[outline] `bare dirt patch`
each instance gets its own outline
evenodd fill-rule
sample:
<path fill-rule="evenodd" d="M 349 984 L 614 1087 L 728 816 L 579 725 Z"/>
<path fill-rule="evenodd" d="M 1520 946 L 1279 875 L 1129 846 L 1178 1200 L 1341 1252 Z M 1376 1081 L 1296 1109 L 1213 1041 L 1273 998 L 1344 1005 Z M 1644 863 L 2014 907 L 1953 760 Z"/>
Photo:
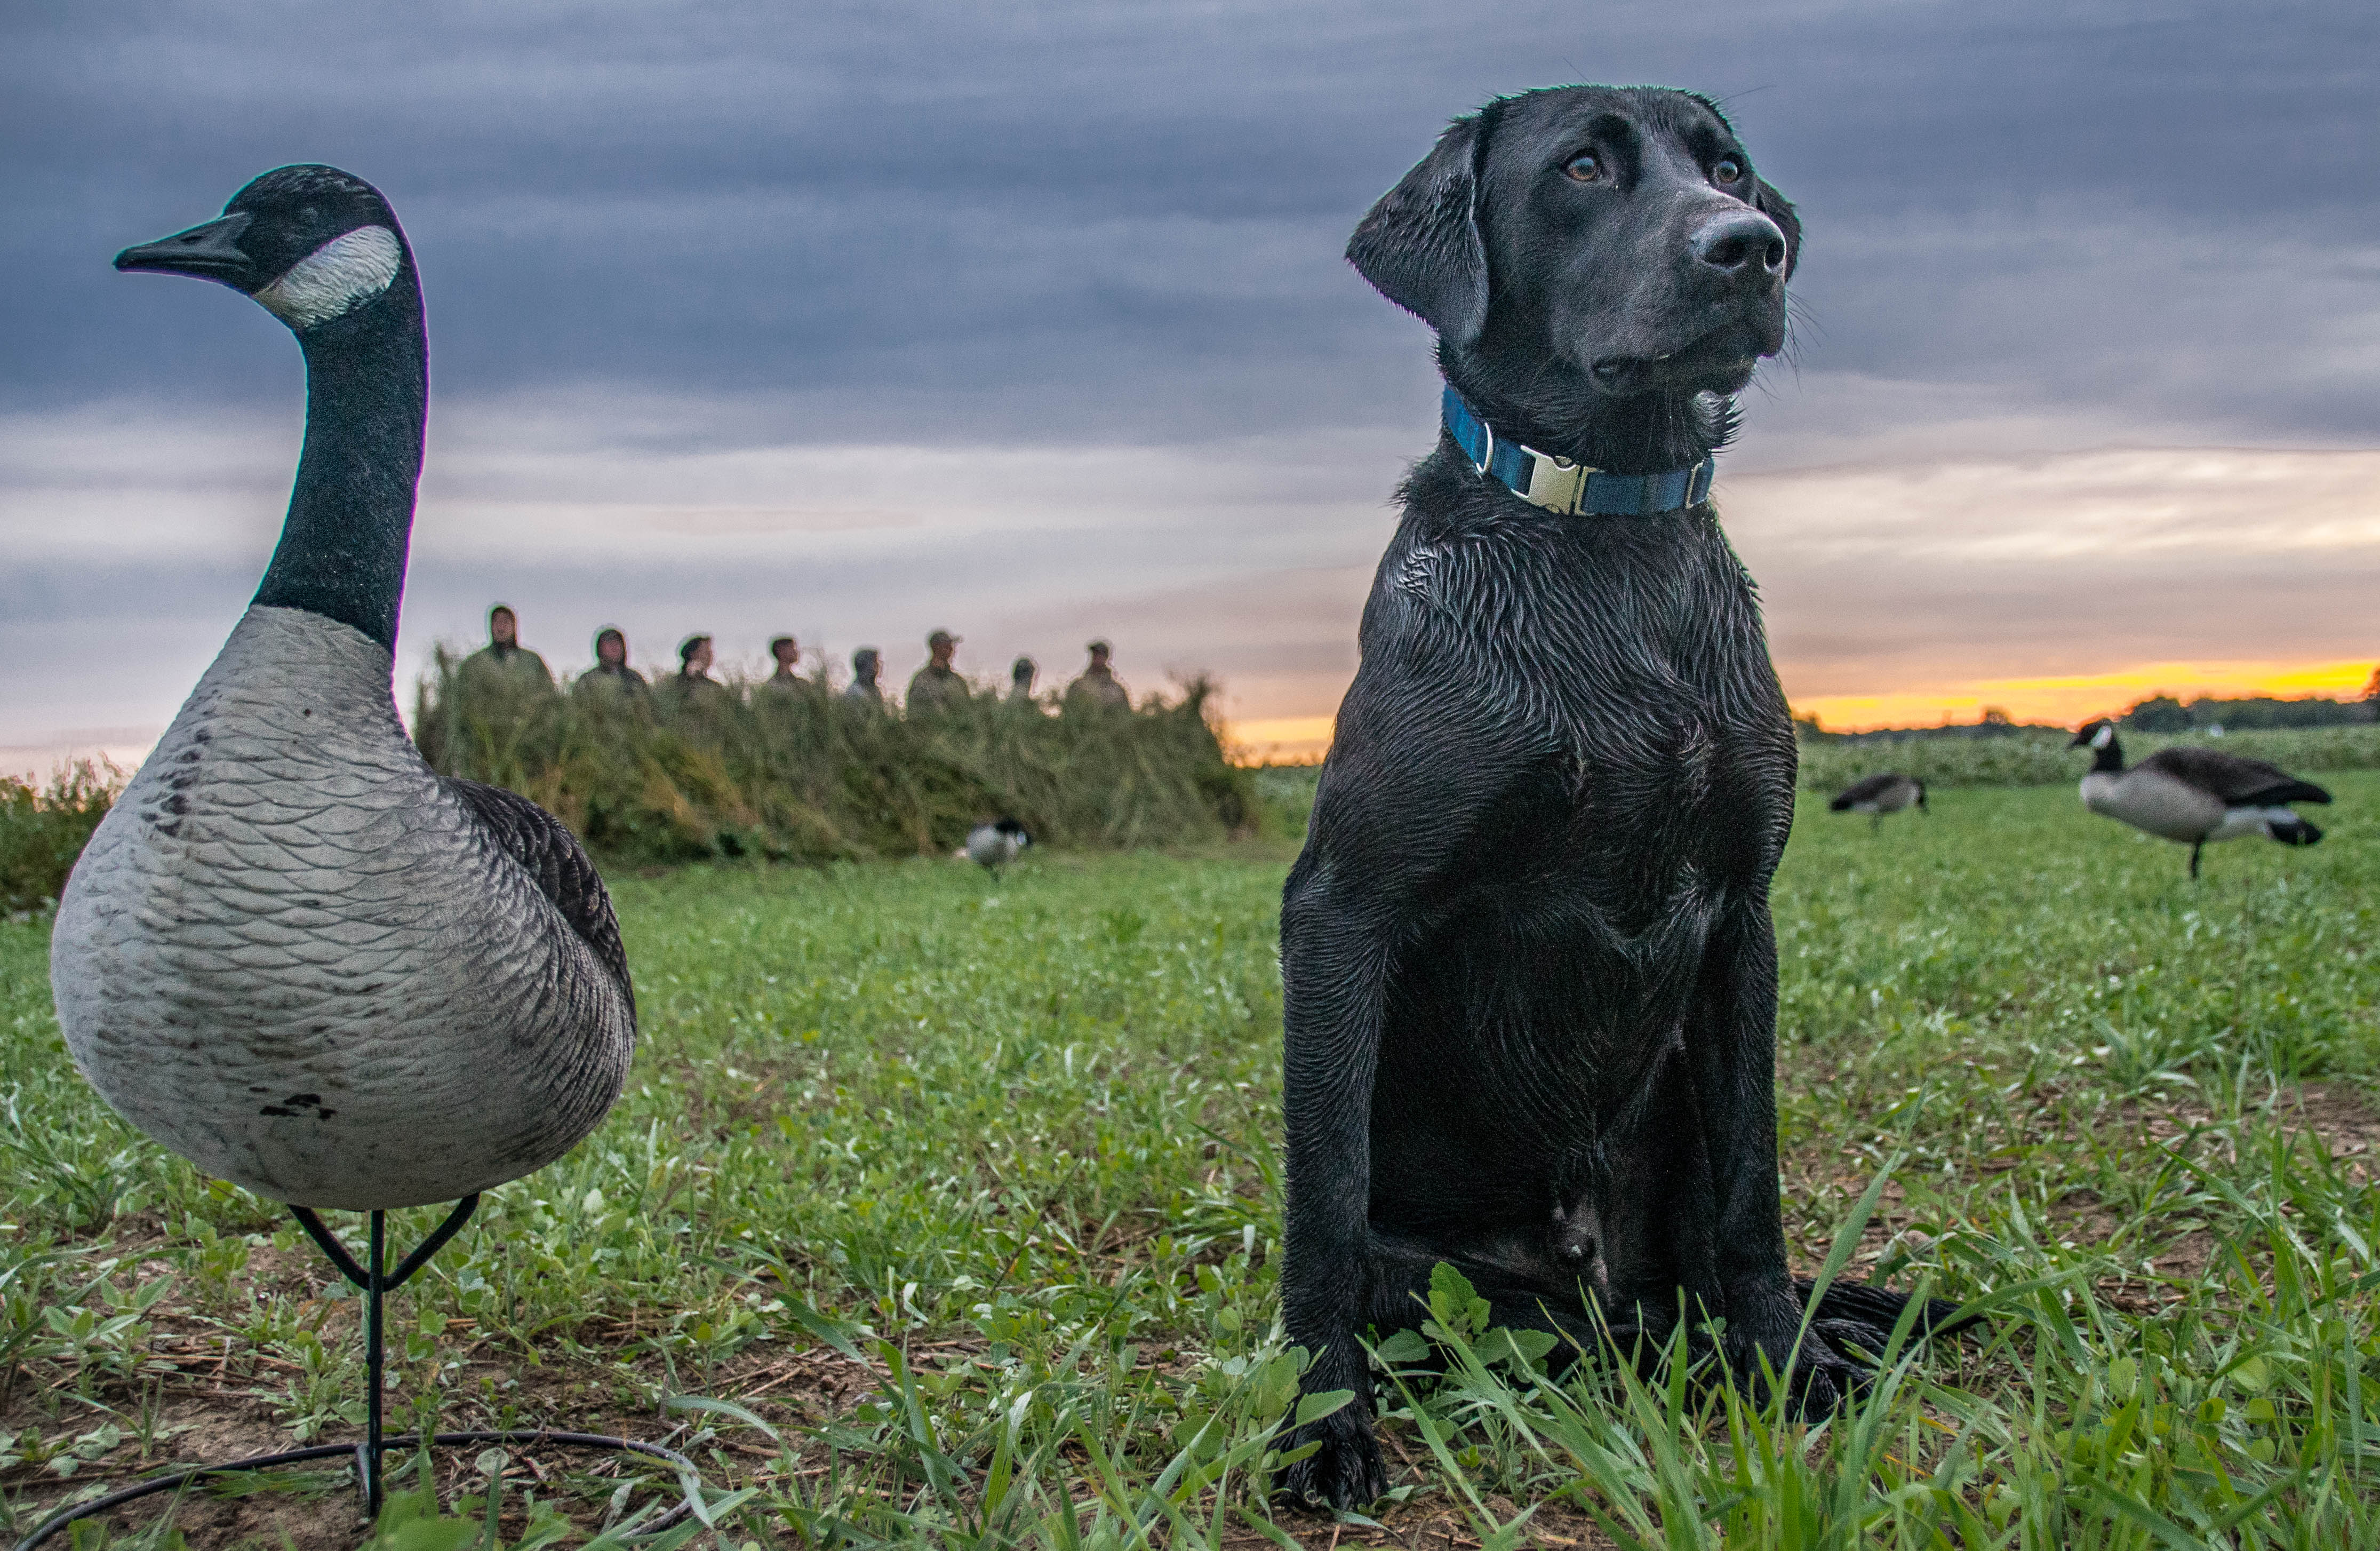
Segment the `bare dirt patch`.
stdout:
<path fill-rule="evenodd" d="M 2320 1139 L 2332 1156 L 2344 1164 L 2350 1179 L 2359 1185 L 2368 1185 L 2380 1176 L 2380 1113 L 2364 1094 L 2346 1084 L 2308 1083 L 2298 1089 L 2294 1105 L 2286 1096 L 2275 1108 L 2276 1117 L 2286 1122 L 2296 1119 L 2298 1128 Z"/>
<path fill-rule="evenodd" d="M 2246 1132 L 2277 1128 L 2286 1135 L 2311 1139 L 2344 1167 L 2350 1181 L 2361 1186 L 2380 1179 L 2380 1108 L 2354 1086 L 2341 1082 L 2311 1082 L 2279 1090 L 2265 1102 L 2247 1106 L 2242 1117 Z M 2168 1146 L 2195 1131 L 2225 1131 L 2220 1118 L 2203 1105 L 2185 1101 L 2160 1106 L 2143 1105 L 2135 1100 L 2112 1110 L 2109 1121 L 2118 1131 Z M 2220 1139 L 2228 1158 L 2244 1136 L 2224 1136 Z"/>

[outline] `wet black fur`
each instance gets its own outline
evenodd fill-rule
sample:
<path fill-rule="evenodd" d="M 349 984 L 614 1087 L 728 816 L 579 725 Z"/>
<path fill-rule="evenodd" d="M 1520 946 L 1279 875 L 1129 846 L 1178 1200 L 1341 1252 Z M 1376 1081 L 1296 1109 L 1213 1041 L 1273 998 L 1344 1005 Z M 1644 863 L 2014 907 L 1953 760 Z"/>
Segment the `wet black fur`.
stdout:
<path fill-rule="evenodd" d="M 1461 1267 L 1505 1325 L 1554 1330 L 1596 1347 L 1586 1301 L 1598 1297 L 1613 1327 L 1663 1336 L 1681 1305 L 1721 1318 L 1738 1368 L 1786 1367 L 1807 1293 L 1790 1277 L 1780 1219 L 1773 1084 L 1777 970 L 1767 889 L 1790 825 L 1797 759 L 1788 711 L 1768 655 L 1754 588 L 1707 506 L 1647 518 L 1569 518 L 1532 507 L 1480 475 L 1445 434 L 1402 486 L 1403 521 L 1380 565 L 1362 621 L 1362 666 L 1341 709 L 1305 846 L 1284 891 L 1288 1185 L 1284 1312 L 1290 1338 L 1318 1354 L 1306 1390 L 1354 1389 L 1358 1401 L 1299 1435 L 1322 1447 L 1287 1473 L 1291 1492 L 1346 1508 L 1385 1490 L 1359 1334 L 1413 1325 L 1436 1262 Z M 1732 393 L 1783 339 L 1784 284 L 1800 235 L 1789 203 L 1755 177 L 1726 122 L 1701 98 L 1646 89 L 1566 88 L 1504 100 L 1459 123 L 1358 227 L 1349 256 L 1384 292 L 1439 328 L 1440 366 L 1500 435 L 1630 473 L 1692 463 L 1726 437 Z M 1828 1410 L 1861 1374 L 1842 1342 L 1880 1349 L 1904 1299 L 1861 1287 L 1827 1301 L 1795 1380 L 1803 1410 Z M 1718 222 L 1787 244 L 1756 275 L 1696 274 L 1695 235 Z M 1560 169 L 1584 145 L 1615 167 L 1608 186 L 1575 185 Z M 1708 180 L 1725 155 L 1745 168 L 1730 193 Z"/>

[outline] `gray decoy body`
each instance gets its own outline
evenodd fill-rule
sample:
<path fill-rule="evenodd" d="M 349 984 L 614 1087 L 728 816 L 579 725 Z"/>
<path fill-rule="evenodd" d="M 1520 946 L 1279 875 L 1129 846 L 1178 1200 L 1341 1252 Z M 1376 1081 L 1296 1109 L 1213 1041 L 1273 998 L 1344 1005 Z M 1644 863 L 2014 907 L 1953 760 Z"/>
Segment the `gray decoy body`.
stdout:
<path fill-rule="evenodd" d="M 609 897 L 578 844 L 552 816 L 512 792 L 437 776 L 407 740 L 392 699 L 393 653 L 427 409 L 426 337 L 413 259 L 392 211 L 371 186 L 326 166 L 269 172 L 239 191 L 220 219 L 118 256 L 117 268 L 196 275 L 248 293 L 297 332 L 310 368 L 306 438 L 283 535 L 255 601 L 74 867 L 55 923 L 51 976 L 60 1022 L 75 1062 L 118 1113 L 206 1172 L 294 1205 L 369 1210 L 453 1201 L 531 1172 L 559 1157 L 596 1128 L 624 1087 L 636 1037 L 633 994 Z"/>
<path fill-rule="evenodd" d="M 2198 877 L 2204 845 L 2258 834 L 2290 847 L 2319 842 L 2323 832 L 2287 806 L 2295 802 L 2330 803 L 2327 790 L 2294 776 L 2267 763 L 2204 748 L 2184 746 L 2162 750 L 2128 770 L 2113 722 L 2102 719 L 2083 725 L 2069 747 L 2086 747 L 2095 751 L 2095 765 L 2081 778 L 2081 795 L 2086 808 L 2155 836 L 2191 845 L 2190 876 Z"/>
<path fill-rule="evenodd" d="M 1030 837 L 1014 818 L 1004 817 L 999 820 L 977 825 L 967 836 L 965 849 L 968 859 L 996 873 L 1001 867 L 1014 861 L 1031 842 Z"/>
<path fill-rule="evenodd" d="M 1882 816 L 1904 811 L 1913 806 L 1927 812 L 1925 788 L 1922 782 L 1901 773 L 1888 772 L 1866 776 L 1840 794 L 1829 804 L 1830 812 L 1864 813 L 1871 817 L 1872 827 L 1879 827 Z"/>

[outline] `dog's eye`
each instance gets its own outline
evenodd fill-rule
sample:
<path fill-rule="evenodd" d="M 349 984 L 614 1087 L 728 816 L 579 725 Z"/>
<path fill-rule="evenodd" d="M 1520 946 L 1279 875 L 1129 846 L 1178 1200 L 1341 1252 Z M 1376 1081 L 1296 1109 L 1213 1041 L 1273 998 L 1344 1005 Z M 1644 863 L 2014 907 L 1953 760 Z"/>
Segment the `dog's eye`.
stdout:
<path fill-rule="evenodd" d="M 1731 184 L 1737 182 L 1743 175 L 1741 164 L 1730 158 L 1721 158 L 1712 168 L 1711 175 L 1713 181 L 1719 184 Z"/>
<path fill-rule="evenodd" d="M 1575 181 L 1591 182 L 1597 180 L 1602 175 L 1603 171 L 1599 159 L 1593 152 L 1580 153 L 1570 160 L 1563 167 L 1565 175 Z"/>

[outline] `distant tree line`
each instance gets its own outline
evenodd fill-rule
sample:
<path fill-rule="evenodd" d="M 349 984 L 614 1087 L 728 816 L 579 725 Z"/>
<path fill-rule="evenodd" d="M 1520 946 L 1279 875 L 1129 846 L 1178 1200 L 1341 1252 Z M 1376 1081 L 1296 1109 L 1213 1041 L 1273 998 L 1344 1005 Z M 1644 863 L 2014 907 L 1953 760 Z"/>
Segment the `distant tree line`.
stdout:
<path fill-rule="evenodd" d="M 2130 707 L 2119 719 L 2126 727 L 2146 732 L 2179 733 L 2221 728 L 2231 731 L 2312 727 L 2369 724 L 2379 718 L 2380 702 L 2371 698 L 2346 700 L 2323 697 L 2222 699 L 2201 697 L 2186 702 L 2161 694 L 2145 699 Z"/>
<path fill-rule="evenodd" d="M 1794 717 L 1797 739 L 1803 743 L 1847 743 L 1888 742 L 1935 739 L 1964 740 L 2049 736 L 2068 730 L 2055 725 L 2014 722 L 2004 709 L 1986 707 L 1975 723 L 1943 723 L 1937 726 L 1845 732 L 1826 730 L 1815 715 Z"/>
<path fill-rule="evenodd" d="M 2376 668 L 2360 695 L 2352 698 L 2308 697 L 2196 698 L 2186 702 L 2164 694 L 2143 698 L 2115 718 L 2129 730 L 2162 735 L 2291 729 L 2366 725 L 2380 722 L 2380 668 Z M 1814 714 L 1793 718 L 1798 739 L 1803 743 L 1901 742 L 1915 739 L 1981 739 L 2051 736 L 2070 730 L 2058 725 L 2013 722 L 2005 711 L 1986 707 L 1977 722 L 1849 732 L 1827 731 Z"/>

